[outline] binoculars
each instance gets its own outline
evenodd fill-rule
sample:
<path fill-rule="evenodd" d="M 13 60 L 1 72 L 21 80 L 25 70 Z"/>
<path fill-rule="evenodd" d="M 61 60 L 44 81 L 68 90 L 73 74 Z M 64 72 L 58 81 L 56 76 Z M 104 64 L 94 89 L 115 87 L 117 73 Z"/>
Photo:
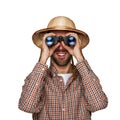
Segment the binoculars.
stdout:
<path fill-rule="evenodd" d="M 55 36 L 49 36 L 47 37 L 46 37 L 45 41 L 47 46 L 50 47 L 58 43 L 59 42 L 64 41 L 65 45 L 67 45 L 71 47 L 73 47 L 76 43 L 76 38 L 72 36 L 68 36 L 62 37 L 64 36 L 57 36 L 59 37 Z"/>

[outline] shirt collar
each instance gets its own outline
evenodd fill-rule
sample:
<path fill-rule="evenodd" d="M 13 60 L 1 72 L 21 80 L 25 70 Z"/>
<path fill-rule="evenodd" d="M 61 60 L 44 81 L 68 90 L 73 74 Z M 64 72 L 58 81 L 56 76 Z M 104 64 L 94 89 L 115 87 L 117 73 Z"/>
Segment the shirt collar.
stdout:
<path fill-rule="evenodd" d="M 57 76 L 58 72 L 54 65 L 52 64 L 51 64 L 48 71 L 50 72 L 48 73 L 52 76 L 50 77 L 54 77 Z M 77 77 L 78 73 L 78 72 L 75 66 L 74 65 L 70 66 L 73 68 L 71 68 L 73 72 L 72 73 L 74 78 Z"/>

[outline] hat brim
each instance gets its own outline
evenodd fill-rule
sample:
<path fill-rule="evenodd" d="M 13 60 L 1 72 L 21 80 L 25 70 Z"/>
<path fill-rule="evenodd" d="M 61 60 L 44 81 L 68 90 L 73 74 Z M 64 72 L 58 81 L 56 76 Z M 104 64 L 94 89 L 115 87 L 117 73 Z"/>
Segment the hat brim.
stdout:
<path fill-rule="evenodd" d="M 77 33 L 81 41 L 81 48 L 83 48 L 87 46 L 89 42 L 89 37 L 86 33 L 82 31 L 77 29 L 73 29 L 65 27 L 63 29 L 63 25 L 62 27 L 60 27 L 54 28 L 56 27 L 52 28 L 47 28 L 41 29 L 37 31 L 33 34 L 32 39 L 34 43 L 37 47 L 41 48 L 42 42 L 42 38 L 44 35 L 46 33 L 50 31 L 55 31 L 56 30 L 61 31 L 65 30 L 64 31 L 74 32 Z"/>

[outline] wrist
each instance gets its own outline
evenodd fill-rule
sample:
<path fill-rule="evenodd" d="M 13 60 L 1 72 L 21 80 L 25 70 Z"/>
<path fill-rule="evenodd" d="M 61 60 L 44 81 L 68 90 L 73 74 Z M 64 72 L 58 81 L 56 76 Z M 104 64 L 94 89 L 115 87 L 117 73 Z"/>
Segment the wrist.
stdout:
<path fill-rule="evenodd" d="M 39 62 L 43 64 L 46 64 L 46 61 L 48 60 L 40 59 L 39 58 Z"/>
<path fill-rule="evenodd" d="M 84 60 L 84 56 L 81 54 L 77 55 L 76 58 L 77 62 L 80 62 Z"/>
<path fill-rule="evenodd" d="M 39 61 L 41 63 L 46 64 L 47 60 L 47 58 L 45 57 L 40 56 Z"/>
<path fill-rule="evenodd" d="M 79 56 L 76 58 L 78 63 L 79 62 L 80 62 L 84 60 L 84 57 L 80 56 Z"/>

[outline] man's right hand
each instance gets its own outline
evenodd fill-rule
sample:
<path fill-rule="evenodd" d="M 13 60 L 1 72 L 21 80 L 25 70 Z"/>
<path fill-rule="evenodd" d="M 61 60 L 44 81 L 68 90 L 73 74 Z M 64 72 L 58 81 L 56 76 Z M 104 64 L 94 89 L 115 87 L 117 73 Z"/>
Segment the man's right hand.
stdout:
<path fill-rule="evenodd" d="M 57 47 L 58 47 L 60 43 L 58 43 L 55 45 L 51 47 L 48 47 L 45 42 L 46 37 L 51 36 L 55 36 L 55 34 L 53 33 L 46 33 L 43 37 L 42 43 L 41 52 L 40 56 L 39 61 L 40 62 L 44 64 L 46 64 L 46 63 L 48 59 L 53 53 Z"/>

